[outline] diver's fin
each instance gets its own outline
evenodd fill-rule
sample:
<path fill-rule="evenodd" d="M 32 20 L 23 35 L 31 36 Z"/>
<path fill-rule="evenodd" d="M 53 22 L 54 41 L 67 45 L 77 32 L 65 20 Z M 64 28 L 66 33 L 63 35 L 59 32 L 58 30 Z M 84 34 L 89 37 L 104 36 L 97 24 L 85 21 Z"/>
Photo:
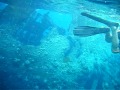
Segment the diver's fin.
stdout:
<path fill-rule="evenodd" d="M 83 12 L 80 14 L 89 18 L 102 23 L 108 26 L 109 27 L 113 27 L 114 26 L 118 27 L 119 25 L 119 23 L 117 23 L 105 20 L 99 17 L 94 16 L 89 14 L 85 12 Z"/>
<path fill-rule="evenodd" d="M 84 37 L 90 36 L 98 34 L 105 33 L 109 32 L 111 30 L 108 28 L 100 28 L 96 27 L 84 26 L 79 26 L 75 28 L 74 27 L 73 34 L 77 36 Z"/>

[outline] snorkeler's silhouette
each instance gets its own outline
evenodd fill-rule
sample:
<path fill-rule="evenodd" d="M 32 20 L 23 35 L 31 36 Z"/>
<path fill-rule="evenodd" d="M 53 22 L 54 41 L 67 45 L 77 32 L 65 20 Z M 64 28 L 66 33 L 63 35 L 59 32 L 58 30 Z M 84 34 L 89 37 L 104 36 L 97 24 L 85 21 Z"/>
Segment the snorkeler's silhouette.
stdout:
<path fill-rule="evenodd" d="M 17 39 L 21 41 L 22 43 L 30 45 L 39 45 L 40 44 L 40 40 L 43 38 L 43 34 L 45 31 L 47 29 L 53 25 L 51 24 L 49 16 L 48 17 L 49 12 L 43 15 L 43 16 L 40 14 L 39 13 L 34 16 L 35 17 L 30 17 L 26 22 L 23 28 L 18 31 L 17 29 L 16 34 Z"/>

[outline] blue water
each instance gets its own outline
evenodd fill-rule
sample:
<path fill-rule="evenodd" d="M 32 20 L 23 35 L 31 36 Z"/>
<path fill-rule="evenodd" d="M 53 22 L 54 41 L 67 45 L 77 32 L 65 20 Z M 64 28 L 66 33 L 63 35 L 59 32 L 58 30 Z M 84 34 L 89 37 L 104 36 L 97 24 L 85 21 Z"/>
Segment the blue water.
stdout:
<path fill-rule="evenodd" d="M 112 22 L 119 23 L 119 0 L 116 1 L 112 0 L 70 0 L 72 1 L 64 0 L 25 0 L 23 1 L 17 0 L 6 1 L 2 0 L 0 4 L 0 90 L 16 90 L 20 89 L 22 90 L 26 90 L 30 89 L 35 90 L 47 89 L 48 90 L 55 89 L 62 90 L 66 89 L 77 90 L 120 90 L 120 53 L 112 53 L 111 48 L 111 43 L 107 43 L 105 40 L 105 34 L 103 33 L 92 35 L 90 31 L 92 29 L 86 28 L 89 30 L 81 30 L 81 26 L 93 27 L 92 31 L 94 27 L 101 28 L 111 28 L 106 25 L 97 21 L 91 19 L 81 15 L 81 12 L 86 12 L 90 14 L 104 19 Z M 73 31 L 74 31 L 77 26 L 82 32 L 82 36 L 78 36 L 74 35 Z M 90 35 L 87 34 L 90 32 Z"/>

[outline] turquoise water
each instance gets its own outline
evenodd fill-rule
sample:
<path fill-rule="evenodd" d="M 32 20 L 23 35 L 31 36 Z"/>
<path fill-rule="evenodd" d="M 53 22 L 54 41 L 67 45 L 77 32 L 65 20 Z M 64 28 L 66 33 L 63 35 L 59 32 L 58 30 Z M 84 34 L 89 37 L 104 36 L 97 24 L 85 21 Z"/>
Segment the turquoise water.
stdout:
<path fill-rule="evenodd" d="M 105 40 L 105 33 L 93 35 L 87 37 L 83 35 L 84 36 L 77 36 L 73 34 L 73 30 L 77 27 L 84 26 L 88 26 L 102 28 L 100 27 L 110 28 L 104 24 L 88 18 L 81 15 L 81 12 L 86 12 L 90 14 L 104 19 L 110 21 L 119 23 L 120 18 L 119 14 L 119 5 L 120 1 L 108 0 L 107 1 L 103 0 L 26 0 L 22 1 L 18 0 L 10 0 L 12 1 L 5 0 L 1 0 L 0 7 L 0 90 L 17 90 L 19 89 L 24 90 L 33 89 L 38 90 L 45 89 L 50 90 L 52 89 L 65 90 L 63 89 L 72 90 L 119 90 L 120 88 L 120 79 L 119 81 L 120 75 L 120 53 L 112 53 L 111 48 L 111 43 L 107 43 Z M 85 29 L 83 33 L 91 31 Z"/>

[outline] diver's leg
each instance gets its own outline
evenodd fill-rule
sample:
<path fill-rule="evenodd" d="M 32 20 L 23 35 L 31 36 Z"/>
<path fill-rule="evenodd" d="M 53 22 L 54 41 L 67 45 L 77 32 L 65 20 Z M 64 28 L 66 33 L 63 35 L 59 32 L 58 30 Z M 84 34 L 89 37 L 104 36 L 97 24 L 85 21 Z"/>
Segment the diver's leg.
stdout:
<path fill-rule="evenodd" d="M 118 38 L 120 41 L 120 30 L 118 30 Z"/>
<path fill-rule="evenodd" d="M 118 34 L 119 44 L 119 49 L 120 47 L 120 30 L 118 30 Z"/>
<path fill-rule="evenodd" d="M 106 25 L 111 28 L 112 34 L 111 40 L 112 38 L 111 42 L 112 40 L 112 52 L 116 53 L 120 52 L 119 46 L 119 42 L 118 37 L 117 29 L 119 25 L 119 23 L 116 23 L 108 21 L 98 17 L 91 15 L 87 13 L 81 13 L 81 15 L 85 16 L 94 20 L 102 23 Z M 107 34 L 106 33 L 106 35 L 107 35 Z"/>
<path fill-rule="evenodd" d="M 112 48 L 111 48 L 113 53 L 119 53 L 120 52 L 119 41 L 119 34 L 118 36 L 119 32 L 118 34 L 117 29 L 116 27 L 111 27 L 111 30 L 112 34 L 109 32 L 106 33 L 105 38 L 106 42 L 111 43 L 112 43 Z"/>
<path fill-rule="evenodd" d="M 80 14 L 89 18 L 102 23 L 108 26 L 109 27 L 115 26 L 118 27 L 120 25 L 117 23 L 108 21 L 103 19 L 99 17 L 94 16 L 84 12 Z"/>
<path fill-rule="evenodd" d="M 113 42 L 112 41 L 112 36 L 110 32 L 107 32 L 105 35 L 105 41 L 109 43 Z"/>
<path fill-rule="evenodd" d="M 115 27 L 111 27 L 112 35 L 112 52 L 115 53 L 119 53 L 120 52 L 119 43 L 118 35 L 117 28 Z"/>

